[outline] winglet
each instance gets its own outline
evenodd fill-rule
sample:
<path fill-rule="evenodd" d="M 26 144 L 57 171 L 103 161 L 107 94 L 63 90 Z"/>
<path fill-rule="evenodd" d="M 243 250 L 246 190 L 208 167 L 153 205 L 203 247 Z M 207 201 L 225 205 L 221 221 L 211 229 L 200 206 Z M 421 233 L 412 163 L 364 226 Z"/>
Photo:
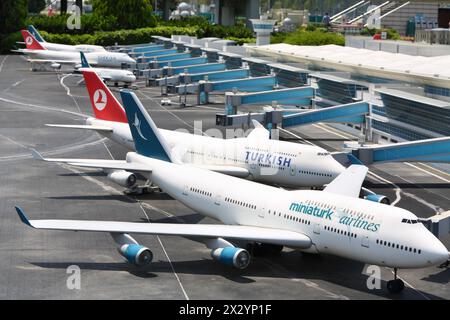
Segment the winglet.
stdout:
<path fill-rule="evenodd" d="M 145 156 L 169 162 L 173 162 L 170 153 L 170 148 L 165 139 L 161 136 L 157 127 L 148 113 L 134 93 L 127 90 L 120 90 L 121 96 L 124 106 L 137 153 Z"/>
<path fill-rule="evenodd" d="M 46 42 L 40 34 L 33 25 L 29 25 L 28 28 L 27 28 L 30 33 L 35 37 L 37 41 L 42 42 Z"/>
<path fill-rule="evenodd" d="M 45 161 L 44 157 L 35 149 L 33 148 L 30 149 L 33 159 L 41 161 Z"/>
<path fill-rule="evenodd" d="M 18 212 L 19 217 L 23 223 L 31 227 L 33 227 L 33 226 L 30 222 L 28 218 L 25 214 L 20 207 L 16 206 L 15 207 L 17 214 Z"/>
<path fill-rule="evenodd" d="M 81 66 L 84 68 L 89 68 L 91 67 L 89 63 L 86 58 L 86 57 L 84 53 L 80 51 L 81 61 Z"/>

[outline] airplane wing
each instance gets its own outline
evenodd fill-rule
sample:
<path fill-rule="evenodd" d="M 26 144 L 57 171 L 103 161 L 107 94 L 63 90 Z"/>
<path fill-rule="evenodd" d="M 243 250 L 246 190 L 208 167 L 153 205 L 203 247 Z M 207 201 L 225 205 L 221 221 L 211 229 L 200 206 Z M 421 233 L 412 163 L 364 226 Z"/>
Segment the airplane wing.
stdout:
<path fill-rule="evenodd" d="M 152 169 L 148 166 L 136 163 L 129 163 L 124 160 L 114 160 L 92 159 L 65 158 L 45 158 L 38 152 L 34 149 L 31 149 L 31 152 L 34 159 L 42 161 L 51 162 L 55 162 L 64 163 L 75 166 L 82 167 L 102 169 L 109 170 L 125 170 L 133 172 L 143 172 L 145 173 L 152 172 Z"/>
<path fill-rule="evenodd" d="M 193 166 L 207 170 L 208 170 L 228 175 L 237 177 L 244 178 L 248 177 L 250 173 L 248 169 L 238 167 L 221 165 L 198 165 L 190 164 Z"/>
<path fill-rule="evenodd" d="M 253 129 L 247 137 L 247 139 L 269 139 L 270 137 L 270 132 L 262 125 L 257 121 L 253 119 L 252 121 L 255 128 Z"/>
<path fill-rule="evenodd" d="M 327 185 L 323 191 L 351 197 L 359 197 L 360 191 L 364 180 L 368 171 L 368 167 L 361 165 L 351 165 L 343 172 L 335 178 L 332 182 Z"/>
<path fill-rule="evenodd" d="M 301 233 L 280 229 L 276 229 L 259 227 L 232 225 L 208 224 L 185 224 L 163 223 L 144 223 L 128 222 L 106 221 L 63 220 L 29 220 L 19 207 L 14 207 L 23 223 L 35 229 L 100 232 L 119 233 L 143 234 L 154 235 L 183 236 L 188 236 L 208 238 L 216 238 L 220 237 L 237 240 L 246 240 L 302 248 L 309 248 L 312 242 L 309 237 Z"/>
<path fill-rule="evenodd" d="M 46 124 L 46 126 L 51 127 L 63 128 L 78 129 L 92 130 L 97 131 L 108 132 L 112 132 L 113 130 L 112 128 L 105 126 L 84 125 L 69 125 L 51 124 Z"/>

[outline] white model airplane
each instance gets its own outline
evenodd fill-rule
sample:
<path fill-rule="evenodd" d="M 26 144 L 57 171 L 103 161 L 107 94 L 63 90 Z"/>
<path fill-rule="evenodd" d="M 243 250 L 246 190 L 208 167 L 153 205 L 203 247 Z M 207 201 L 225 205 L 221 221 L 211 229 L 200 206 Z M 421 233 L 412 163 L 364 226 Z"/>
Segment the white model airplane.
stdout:
<path fill-rule="evenodd" d="M 98 52 L 102 51 L 105 52 L 106 50 L 104 47 L 96 45 L 81 44 L 79 45 L 72 45 L 52 43 L 46 42 L 40 34 L 33 25 L 29 25 L 27 29 L 34 37 L 44 48 L 48 50 L 59 51 L 64 51 L 87 52 Z"/>
<path fill-rule="evenodd" d="M 127 85 L 132 83 L 136 81 L 136 77 L 132 72 L 128 70 L 108 68 L 95 68 L 91 67 L 85 56 L 84 52 L 80 52 L 81 63 L 81 67 L 76 69 L 76 72 L 93 71 L 103 80 L 113 82 L 117 86 L 119 82 L 123 82 Z"/>
<path fill-rule="evenodd" d="M 269 133 L 259 122 L 254 121 L 255 128 L 247 138 L 222 139 L 176 131 L 159 129 L 160 133 L 182 162 L 194 164 L 203 168 L 235 176 L 252 179 L 258 181 L 278 184 L 295 187 L 320 187 L 329 182 L 345 169 L 342 165 L 335 160 L 327 151 L 319 147 L 269 139 Z M 109 89 L 94 72 L 84 71 L 85 82 L 88 90 L 95 118 L 88 118 L 85 125 L 68 125 L 48 124 L 48 126 L 66 128 L 94 130 L 129 149 L 134 150 L 133 138 L 129 128 L 125 111 L 116 98 Z"/>
<path fill-rule="evenodd" d="M 80 53 L 73 51 L 62 51 L 48 50 L 44 47 L 26 30 L 21 30 L 25 43 L 26 49 L 11 50 L 14 52 L 22 53 L 28 56 L 28 61 L 33 63 L 50 64 L 52 68 L 59 69 L 62 64 L 75 65 L 81 65 Z M 121 67 L 123 63 L 130 64 L 134 64 L 137 62 L 125 53 L 103 51 L 87 52 L 86 57 L 90 64 L 100 67 Z"/>
<path fill-rule="evenodd" d="M 149 264 L 154 256 L 149 249 L 141 245 L 129 235 L 133 233 L 159 235 L 188 236 L 202 240 L 211 251 L 211 256 L 216 260 L 239 269 L 245 269 L 251 261 L 249 252 L 232 244 L 232 240 L 242 240 L 272 248 L 285 246 L 309 253 L 327 253 L 367 263 L 395 268 L 395 278 L 387 283 L 388 291 L 395 293 L 402 291 L 404 284 L 397 276 L 397 268 L 421 268 L 443 263 L 449 259 L 448 250 L 432 233 L 428 231 L 413 213 L 403 209 L 357 198 L 368 168 L 364 166 L 352 165 L 335 179 L 322 191 L 289 191 L 229 176 L 180 163 L 166 139 L 160 132 L 134 93 L 121 91 L 122 99 L 127 106 L 126 111 L 137 152 L 129 152 L 124 160 L 59 159 L 59 161 L 83 167 L 133 171 L 142 173 L 154 181 L 170 196 L 203 215 L 219 220 L 224 225 L 155 223 L 141 223 L 102 221 L 58 220 L 29 220 L 21 210 L 15 207 L 23 223 L 37 229 L 103 232 L 109 232 L 117 243 L 121 254 L 130 262 L 140 266 Z"/>

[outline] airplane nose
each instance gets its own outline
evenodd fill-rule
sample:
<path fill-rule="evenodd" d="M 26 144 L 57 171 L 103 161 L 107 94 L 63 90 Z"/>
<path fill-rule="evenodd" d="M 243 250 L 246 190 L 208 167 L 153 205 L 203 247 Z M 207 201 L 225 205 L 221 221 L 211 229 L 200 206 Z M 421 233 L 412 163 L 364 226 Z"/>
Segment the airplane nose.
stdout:
<path fill-rule="evenodd" d="M 442 242 L 437 239 L 436 239 L 435 243 L 429 253 L 429 262 L 434 265 L 440 264 L 445 262 L 450 258 L 448 249 L 442 244 Z"/>

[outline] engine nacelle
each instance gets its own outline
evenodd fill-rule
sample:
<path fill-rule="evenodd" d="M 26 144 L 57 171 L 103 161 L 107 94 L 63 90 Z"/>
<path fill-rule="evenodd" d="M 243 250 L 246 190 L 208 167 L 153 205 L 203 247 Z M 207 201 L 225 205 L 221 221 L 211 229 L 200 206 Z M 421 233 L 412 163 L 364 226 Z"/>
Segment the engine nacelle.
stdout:
<path fill-rule="evenodd" d="M 130 188 L 136 185 L 137 181 L 137 177 L 132 173 L 128 172 L 124 170 L 117 170 L 113 171 L 108 174 L 108 178 L 115 182 L 116 183 L 124 187 Z"/>
<path fill-rule="evenodd" d="M 383 195 L 374 194 L 370 194 L 365 196 L 364 195 L 364 199 L 371 201 L 380 203 L 388 205 L 390 205 L 390 201 L 389 198 Z"/>
<path fill-rule="evenodd" d="M 137 266 L 141 267 L 150 264 L 153 259 L 153 254 L 150 249 L 138 244 L 123 244 L 118 250 L 120 254 L 124 257 L 131 263 Z"/>
<path fill-rule="evenodd" d="M 250 263 L 250 255 L 248 251 L 244 249 L 230 246 L 231 247 L 218 248 L 211 251 L 211 255 L 213 259 L 230 266 L 232 266 L 238 269 L 243 269 L 247 268 Z"/>

